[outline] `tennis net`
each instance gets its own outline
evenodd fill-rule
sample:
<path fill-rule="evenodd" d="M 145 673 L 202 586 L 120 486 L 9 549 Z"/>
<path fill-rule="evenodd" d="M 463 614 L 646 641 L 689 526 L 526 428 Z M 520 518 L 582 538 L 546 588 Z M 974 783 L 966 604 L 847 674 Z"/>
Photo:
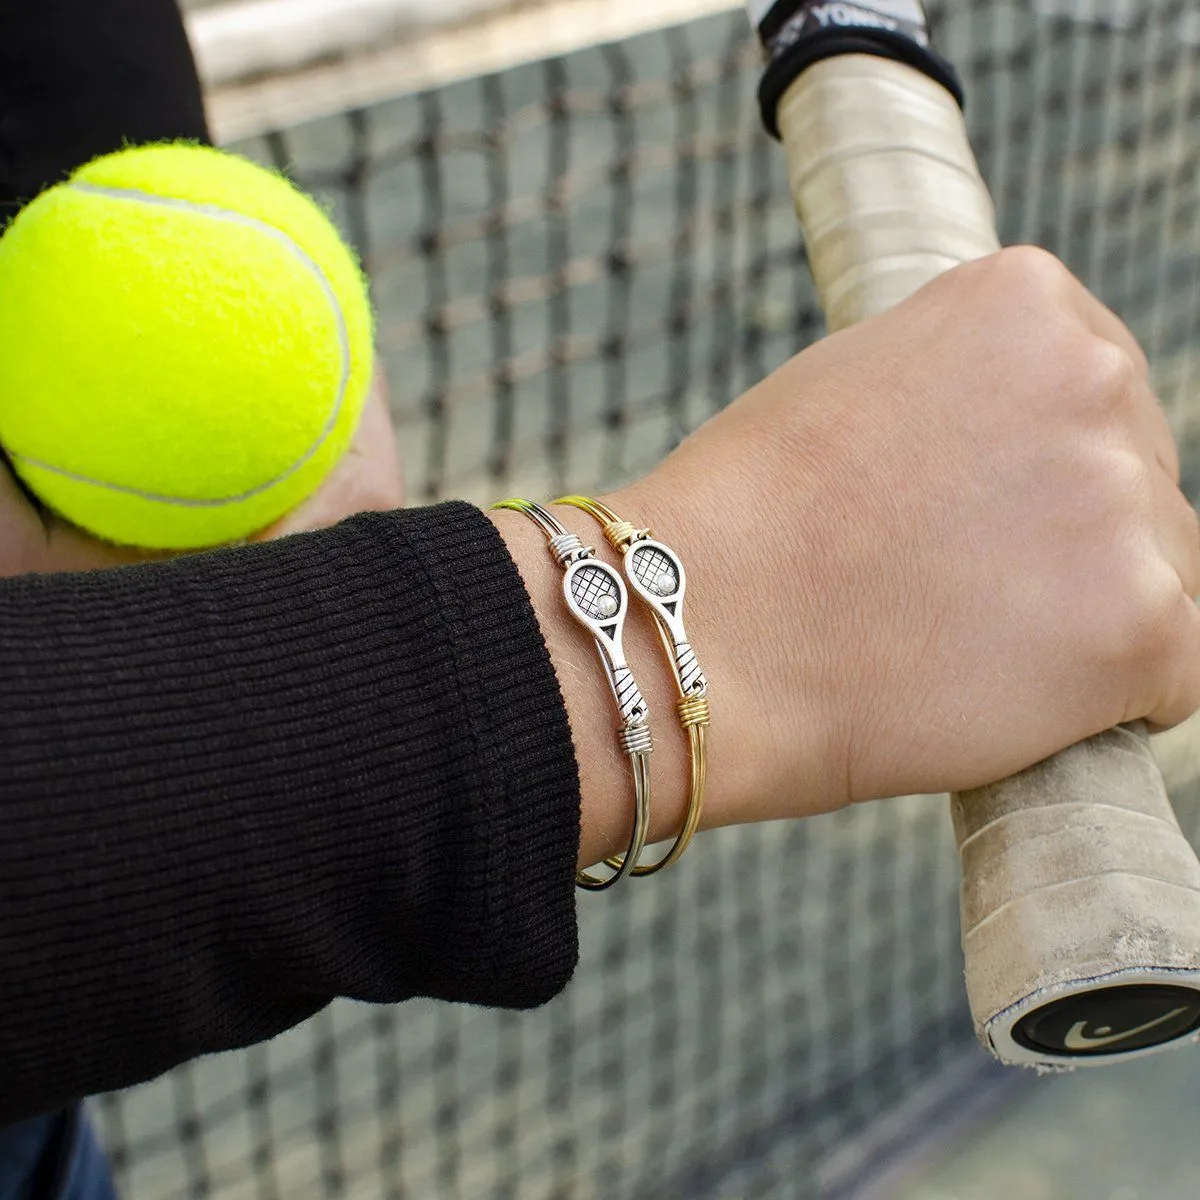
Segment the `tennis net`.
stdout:
<path fill-rule="evenodd" d="M 697 423 L 823 331 L 790 204 L 781 152 L 760 130 L 754 96 L 758 66 L 744 17 L 724 0 L 472 0 L 252 0 L 195 6 L 189 17 L 217 134 L 233 148 L 285 169 L 326 201 L 369 267 L 412 499 L 604 489 L 648 468 Z M 137 1200 L 177 1197 L 518 1197 L 522 1200 L 701 1200 L 849 1195 L 901 1142 L 985 1093 L 994 1078 L 973 1042 L 963 996 L 957 922 L 957 868 L 943 798 L 913 797 L 798 823 L 707 834 L 685 863 L 647 886 L 580 900 L 582 967 L 567 993 L 537 1013 L 499 1013 L 416 1002 L 388 1010 L 342 1002 L 268 1045 L 200 1061 L 95 1105 L 124 1196 Z M 966 76 L 973 141 L 996 200 L 1004 241 L 1036 241 L 1058 252 L 1143 339 L 1183 449 L 1187 487 L 1200 491 L 1200 12 L 1169 0 L 960 0 L 931 6 L 939 43 Z M 1184 737 L 1168 749 L 1186 826 L 1198 826 Z"/>

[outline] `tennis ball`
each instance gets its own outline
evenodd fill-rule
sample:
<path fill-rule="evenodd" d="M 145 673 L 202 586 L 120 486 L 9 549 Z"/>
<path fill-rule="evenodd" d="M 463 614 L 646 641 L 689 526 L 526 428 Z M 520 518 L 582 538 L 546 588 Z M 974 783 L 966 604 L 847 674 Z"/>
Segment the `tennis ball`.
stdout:
<path fill-rule="evenodd" d="M 373 331 L 367 288 L 355 259 L 321 209 L 282 177 L 239 157 L 198 145 L 175 143 L 129 149 L 95 160 L 29 204 L 0 238 L 0 441 L 23 480 L 48 506 L 75 524 L 110 541 L 148 548 L 189 549 L 235 541 L 264 528 L 315 491 L 352 439 L 371 380 Z"/>

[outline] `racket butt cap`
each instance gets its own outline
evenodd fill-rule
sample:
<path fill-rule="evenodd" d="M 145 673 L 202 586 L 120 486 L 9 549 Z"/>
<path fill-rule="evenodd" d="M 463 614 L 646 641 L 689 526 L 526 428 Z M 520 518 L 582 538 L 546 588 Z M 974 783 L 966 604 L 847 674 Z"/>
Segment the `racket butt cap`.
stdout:
<path fill-rule="evenodd" d="M 1200 862 L 1178 826 L 1142 727 L 1132 726 L 1107 731 L 1002 783 L 955 796 L 952 809 L 963 868 L 962 917 L 968 991 L 976 1033 L 985 1047 L 1005 1062 L 1055 1071 L 1134 1058 L 1200 1036 Z M 1087 801 L 1063 804 L 1063 796 L 1086 795 Z"/>

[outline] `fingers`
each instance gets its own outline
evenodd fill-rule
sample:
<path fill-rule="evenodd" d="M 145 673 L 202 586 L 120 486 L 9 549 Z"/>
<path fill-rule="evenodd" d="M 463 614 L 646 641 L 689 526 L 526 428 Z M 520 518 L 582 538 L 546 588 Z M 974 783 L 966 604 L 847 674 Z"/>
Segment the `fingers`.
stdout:
<path fill-rule="evenodd" d="M 0 451 L 0 577 L 20 575 L 32 570 L 39 559 L 47 541 L 47 532 L 42 522 L 40 513 L 11 468 L 6 457 Z"/>
<path fill-rule="evenodd" d="M 1149 403 L 1143 406 L 1143 417 L 1150 425 L 1150 435 L 1154 449 L 1156 462 L 1174 485 L 1178 486 L 1181 478 L 1181 465 L 1178 448 L 1171 425 L 1161 404 L 1155 395 L 1151 394 Z"/>
<path fill-rule="evenodd" d="M 29 569 L 38 573 L 52 573 L 103 569 L 165 559 L 177 555 L 177 551 L 155 550 L 116 545 L 92 536 L 52 514 L 47 518 L 45 548 L 37 564 Z"/>
<path fill-rule="evenodd" d="M 1200 707 L 1200 610 L 1195 599 L 1200 593 L 1200 517 L 1176 485 L 1160 472 L 1155 479 L 1157 530 L 1163 554 L 1178 576 L 1181 587 L 1169 619 L 1168 651 L 1162 660 L 1167 676 L 1160 691 L 1162 698 L 1157 708 L 1146 716 L 1153 729 L 1165 729 L 1182 722 Z"/>
<path fill-rule="evenodd" d="M 1145 716 L 1152 731 L 1160 731 L 1181 723 L 1200 708 L 1200 609 L 1190 597 L 1181 594 L 1175 620 L 1172 648 L 1171 668 L 1174 678 L 1168 681 L 1165 696 L 1156 709 Z"/>
<path fill-rule="evenodd" d="M 86 534 L 42 507 L 28 492 L 10 467 L 6 458 L 0 452 L 0 578 L 35 573 L 50 573 L 108 568 L 162 556 L 160 553 L 115 546 Z"/>
<path fill-rule="evenodd" d="M 1150 387 L 1139 362 L 1134 362 L 1136 379 L 1122 406 L 1130 422 L 1123 430 L 1118 426 L 1118 433 L 1132 437 L 1133 447 L 1146 465 L 1154 502 L 1154 525 L 1163 553 L 1178 576 L 1185 592 L 1193 597 L 1200 593 L 1200 527 L 1195 510 L 1179 488 L 1180 462 L 1172 429 L 1164 411 Z M 1124 327 L 1111 312 L 1097 303 L 1101 318 L 1108 317 L 1119 328 L 1111 331 L 1116 337 Z"/>
<path fill-rule="evenodd" d="M 1091 332 L 1117 346 L 1125 353 L 1141 378 L 1148 378 L 1149 368 L 1146 356 L 1136 338 L 1119 316 L 1093 295 L 1076 275 L 1057 257 L 1042 249 L 1030 246 L 1015 246 L 1000 251 L 991 261 L 996 262 L 1003 258 L 1018 267 L 1018 278 L 1037 279 L 1039 287 L 1045 289 L 1050 299 L 1073 311 Z"/>
<path fill-rule="evenodd" d="M 1138 340 L 1120 317 L 1083 286 L 1074 276 L 1070 276 L 1069 290 L 1074 308 L 1090 332 L 1118 348 L 1132 366 L 1134 378 L 1139 385 L 1134 397 L 1139 424 L 1145 430 L 1154 460 L 1177 484 L 1180 477 L 1180 463 L 1177 448 L 1169 422 L 1160 402 L 1150 386 L 1150 372 L 1148 359 Z"/>
<path fill-rule="evenodd" d="M 1120 317 L 1076 280 L 1075 308 L 1092 332 L 1119 347 L 1134 365 L 1138 377 L 1144 380 L 1149 379 L 1149 363 L 1145 352 L 1132 332 Z"/>
<path fill-rule="evenodd" d="M 1178 575 L 1184 592 L 1190 599 L 1200 595 L 1200 521 L 1195 510 L 1177 487 L 1159 472 L 1155 481 L 1157 528 L 1164 555 Z"/>
<path fill-rule="evenodd" d="M 1194 599 L 1200 594 L 1200 518 L 1180 489 L 1180 462 L 1178 449 L 1168 418 L 1151 386 L 1147 355 L 1127 325 L 1078 281 L 1073 279 L 1072 297 L 1075 309 L 1090 332 L 1117 347 L 1132 365 L 1135 384 L 1130 396 L 1135 438 L 1140 453 L 1150 468 L 1155 508 L 1155 526 L 1163 554 L 1178 576 L 1181 588 L 1172 617 L 1170 672 L 1160 706 L 1146 717 L 1152 728 L 1163 729 L 1179 724 L 1200 708 L 1200 611 Z"/>
<path fill-rule="evenodd" d="M 381 365 L 377 371 L 352 450 L 359 458 L 357 474 L 359 492 L 364 502 L 364 508 L 373 511 L 386 511 L 403 506 L 406 501 L 406 488 L 398 441 L 391 413 L 390 392 L 386 375 Z"/>
<path fill-rule="evenodd" d="M 1157 467 L 1175 486 L 1179 485 L 1181 468 L 1177 444 L 1169 421 L 1159 400 L 1146 381 L 1137 383 L 1133 389 L 1130 400 L 1139 449 L 1148 465 Z"/>

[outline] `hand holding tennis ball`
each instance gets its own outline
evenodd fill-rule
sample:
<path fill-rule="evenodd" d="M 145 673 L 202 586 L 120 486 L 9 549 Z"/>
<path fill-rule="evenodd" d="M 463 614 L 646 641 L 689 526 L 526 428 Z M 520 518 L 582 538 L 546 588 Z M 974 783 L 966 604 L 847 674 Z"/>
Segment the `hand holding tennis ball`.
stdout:
<path fill-rule="evenodd" d="M 23 480 L 50 508 L 84 529 L 112 542 L 154 549 L 191 549 L 239 540 L 274 524 L 318 490 L 353 439 L 372 380 L 372 318 L 364 279 L 350 252 L 320 209 L 284 179 L 247 161 L 202 146 L 158 145 L 124 151 L 95 161 L 27 206 L 0 241 L 0 441 Z"/>

